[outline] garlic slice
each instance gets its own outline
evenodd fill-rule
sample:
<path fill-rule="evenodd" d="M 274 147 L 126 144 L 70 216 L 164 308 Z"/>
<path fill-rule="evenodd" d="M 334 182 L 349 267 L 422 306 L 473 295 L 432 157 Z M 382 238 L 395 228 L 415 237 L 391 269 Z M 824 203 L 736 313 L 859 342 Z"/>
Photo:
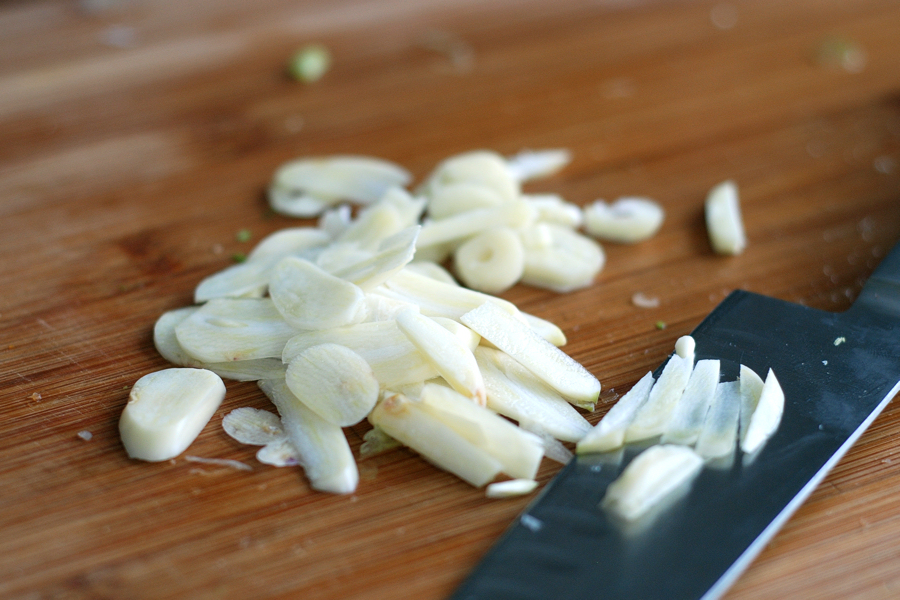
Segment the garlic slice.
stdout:
<path fill-rule="evenodd" d="M 379 393 L 379 383 L 370 367 L 361 356 L 345 346 L 330 343 L 309 347 L 289 362 L 285 378 L 286 384 L 296 398 L 327 421 L 343 428 L 361 422 L 376 404 Z"/>
<path fill-rule="evenodd" d="M 524 428 L 531 430 L 531 424 L 540 424 L 541 429 L 553 438 L 569 442 L 578 442 L 591 428 L 590 423 L 559 394 L 513 358 L 497 349 L 480 346 L 473 351 L 485 384 L 487 395 L 487 407 L 518 422 Z"/>
<path fill-rule="evenodd" d="M 318 215 L 326 208 L 342 200 L 363 204 L 373 203 L 392 187 L 397 186 L 404 187 L 412 178 L 406 170 L 393 163 L 384 160 L 359 156 L 334 156 L 322 158 L 302 158 L 285 163 L 277 170 L 270 185 L 270 202 L 274 210 L 295 216 L 308 217 Z M 308 198 L 313 201 L 305 201 L 302 207 L 292 206 L 295 198 Z M 319 206 L 315 207 L 315 200 L 319 201 Z"/>
<path fill-rule="evenodd" d="M 359 477 L 358 470 L 351 450 L 341 427 L 323 419 L 294 396 L 283 379 L 259 381 L 259 387 L 275 405 L 281 417 L 284 429 L 297 454 L 312 487 L 317 490 L 339 494 L 350 494 L 357 488 Z"/>
<path fill-rule="evenodd" d="M 654 385 L 654 378 L 651 371 L 644 375 L 604 416 L 576 445 L 576 452 L 580 454 L 584 453 L 605 452 L 621 448 L 624 442 L 626 431 L 637 413 L 646 402 Z"/>
<path fill-rule="evenodd" d="M 275 357 L 280 357 L 286 341 L 298 332 L 283 319 L 270 298 L 250 299 L 221 298 L 210 300 L 188 316 L 175 327 L 176 340 L 186 354 L 204 363 L 216 363 Z"/>
<path fill-rule="evenodd" d="M 441 376 L 458 392 L 470 398 L 483 407 L 486 402 L 486 393 L 482 376 L 471 349 L 458 337 L 428 317 L 420 314 L 415 308 L 399 312 L 396 318 L 397 325 L 410 341 L 433 365 Z"/>
<path fill-rule="evenodd" d="M 505 201 L 515 200 L 520 195 L 520 184 L 508 167 L 506 159 L 495 152 L 480 150 L 459 154 L 448 158 L 441 162 L 426 180 L 425 189 L 432 194 L 440 187 L 457 183 L 475 183 L 484 185 L 494 190 Z"/>
<path fill-rule="evenodd" d="M 783 414 L 785 397 L 782 388 L 773 371 L 769 369 L 764 383 L 757 397 L 752 391 L 747 402 L 742 402 L 741 418 L 749 421 L 741 434 L 741 448 L 744 453 L 751 454 L 758 450 L 772 436 L 779 426 Z M 744 383 L 745 371 L 742 365 L 741 374 L 741 396 L 744 397 Z"/>
<path fill-rule="evenodd" d="M 720 375 L 720 360 L 704 359 L 696 363 L 681 398 L 676 405 L 671 418 L 662 437 L 662 443 L 672 443 L 686 445 L 693 445 L 697 440 L 703 427 L 704 419 L 714 398 Z"/>
<path fill-rule="evenodd" d="M 502 464 L 486 451 L 469 441 L 434 415 L 432 411 L 425 409 L 420 402 L 413 401 L 402 395 L 396 394 L 387 397 L 380 401 L 369 415 L 369 421 L 388 435 L 412 449 L 437 466 L 461 478 L 472 486 L 481 487 L 493 480 L 502 470 Z"/>
<path fill-rule="evenodd" d="M 432 193 L 428 201 L 427 209 L 428 215 L 431 219 L 438 220 L 444 219 L 474 210 L 494 207 L 508 201 L 491 187 L 480 183 L 468 182 L 460 182 L 440 186 Z"/>
<path fill-rule="evenodd" d="M 284 319 L 292 326 L 298 329 L 323 329 L 342 326 L 363 321 L 366 316 L 366 305 L 365 294 L 358 286 L 334 276 L 309 261 L 294 257 L 287 257 L 279 262 L 272 274 L 269 288 L 272 301 Z"/>
<path fill-rule="evenodd" d="M 693 357 L 683 358 L 676 353 L 670 357 L 661 374 L 651 390 L 648 399 L 640 408 L 626 431 L 625 439 L 627 443 L 648 439 L 663 434 L 670 421 L 675 407 L 681 398 L 690 376 L 693 365 Z"/>
<path fill-rule="evenodd" d="M 496 295 L 508 289 L 518 282 L 524 272 L 524 252 L 518 235 L 509 227 L 499 227 L 484 231 L 461 244 L 454 253 L 454 268 L 461 281 L 469 288 Z"/>
<path fill-rule="evenodd" d="M 247 260 L 244 264 L 249 264 L 259 261 L 273 259 L 277 261 L 286 256 L 300 253 L 313 248 L 325 246 L 331 241 L 331 237 L 327 232 L 320 229 L 309 227 L 292 227 L 276 231 L 262 239 L 247 255 Z"/>
<path fill-rule="evenodd" d="M 512 303 L 494 296 L 456 285 L 441 282 L 421 274 L 413 270 L 404 268 L 386 281 L 383 288 L 378 288 L 373 292 L 417 305 L 423 315 L 434 317 L 438 316 L 459 320 L 462 315 L 486 302 L 497 305 L 502 310 L 525 322 L 517 307 Z"/>
<path fill-rule="evenodd" d="M 565 149 L 549 149 L 545 150 L 524 150 L 511 157 L 507 158 L 507 167 L 515 180 L 522 182 L 549 176 L 555 174 L 571 162 L 571 153 Z"/>
<path fill-rule="evenodd" d="M 163 461 L 176 457 L 190 446 L 218 408 L 224 398 L 226 390 L 220 377 L 208 370 L 187 368 L 170 368 L 144 375 L 132 386 L 127 403 L 119 421 L 119 431 L 122 442 L 129 457 L 149 461 Z"/>
<path fill-rule="evenodd" d="M 521 281 L 529 285 L 564 293 L 590 286 L 605 264 L 605 253 L 597 242 L 569 228 L 551 223 L 540 223 L 530 228 L 525 228 L 521 234 L 524 251 L 524 268 Z"/>
<path fill-rule="evenodd" d="M 556 194 L 530 194 L 521 196 L 537 210 L 536 221 L 541 222 L 552 223 L 574 229 L 580 228 L 583 223 L 583 212 L 580 206 L 565 201 L 562 197 Z"/>
<path fill-rule="evenodd" d="M 486 230 L 503 226 L 515 228 L 527 227 L 534 222 L 537 214 L 536 209 L 525 200 L 512 200 L 494 207 L 476 209 L 457 214 L 443 219 L 426 221 L 423 225 L 417 243 L 417 249 L 421 250 L 434 246 L 438 246 L 448 243 L 457 244 Z"/>
<path fill-rule="evenodd" d="M 658 506 L 672 494 L 691 481 L 702 469 L 703 459 L 688 447 L 672 445 L 655 445 L 642 452 L 632 460 L 617 479 L 608 488 L 602 506 L 620 518 L 629 521 L 634 521 L 646 514 L 653 508 Z"/>
<path fill-rule="evenodd" d="M 386 238 L 380 243 L 376 252 L 361 260 L 352 260 L 340 266 L 333 264 L 327 270 L 335 276 L 350 282 L 358 286 L 364 291 L 370 290 L 382 284 L 412 260 L 416 250 L 416 241 L 421 227 L 417 225 L 402 230 Z"/>
<path fill-rule="evenodd" d="M 300 332 L 285 344 L 282 359 L 285 363 L 289 363 L 297 356 L 310 347 L 325 343 L 334 343 L 348 347 L 361 356 L 371 368 L 382 388 L 389 389 L 430 379 L 438 375 L 434 366 L 409 340 L 400 330 L 395 320 L 363 323 L 345 327 L 316 331 Z"/>
<path fill-rule="evenodd" d="M 532 479 L 513 479 L 504 481 L 491 483 L 486 488 L 485 493 L 486 497 L 496 499 L 514 497 L 529 494 L 537 488 L 538 482 Z"/>
<path fill-rule="evenodd" d="M 168 311 L 159 317 L 154 326 L 154 344 L 160 355 L 168 361 L 181 367 L 203 368 L 212 371 L 223 378 L 241 381 L 252 381 L 283 376 L 285 369 L 280 358 L 262 358 L 221 362 L 203 362 L 187 354 L 179 343 L 174 329 L 189 316 L 199 310 L 198 305 Z"/>
<path fill-rule="evenodd" d="M 664 212 L 660 205 L 651 199 L 635 197 L 624 197 L 615 201 L 611 205 L 599 200 L 584 207 L 584 226 L 587 233 L 602 240 L 630 244 L 646 240 L 655 235 L 664 221 Z"/>
<path fill-rule="evenodd" d="M 230 437 L 243 444 L 263 446 L 286 436 L 279 417 L 271 412 L 250 407 L 242 407 L 231 411 L 222 420 L 223 429 Z"/>
<path fill-rule="evenodd" d="M 741 402 L 739 381 L 720 382 L 717 386 L 714 399 L 706 415 L 702 429 L 698 437 L 695 447 L 697 453 L 701 456 L 708 459 L 727 457 L 736 450 L 738 438 L 738 428 Z"/>
<path fill-rule="evenodd" d="M 746 240 L 736 184 L 729 180 L 719 184 L 710 191 L 705 202 L 705 216 L 707 229 L 712 248 L 716 253 L 724 255 L 739 255 L 746 246 Z"/>
<path fill-rule="evenodd" d="M 460 317 L 460 321 L 515 359 L 568 400 L 578 405 L 592 408 L 598 397 L 601 389 L 600 382 L 579 363 L 538 335 L 524 323 L 492 303 L 486 302 L 477 308 L 466 313 Z"/>
<path fill-rule="evenodd" d="M 470 442 L 483 449 L 500 462 L 503 473 L 516 478 L 533 479 L 537 472 L 544 452 L 542 439 L 520 428 L 487 409 L 474 403 L 468 398 L 449 388 L 434 384 L 426 384 L 419 399 L 424 409 L 429 411 Z"/>

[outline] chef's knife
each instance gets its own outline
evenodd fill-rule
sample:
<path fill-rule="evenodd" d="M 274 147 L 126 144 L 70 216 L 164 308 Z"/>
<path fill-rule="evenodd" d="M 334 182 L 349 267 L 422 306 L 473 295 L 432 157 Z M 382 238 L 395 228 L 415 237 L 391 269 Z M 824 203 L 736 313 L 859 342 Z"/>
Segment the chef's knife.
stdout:
<path fill-rule="evenodd" d="M 618 454 L 581 455 L 570 461 L 509 528 L 452 596 L 454 600 L 600 599 L 609 600 L 711 600 L 722 595 L 900 389 L 900 243 L 873 274 L 848 312 L 830 313 L 747 292 L 735 290 L 694 331 L 697 359 L 716 358 L 722 361 L 723 380 L 736 380 L 741 363 L 764 375 L 772 367 L 785 393 L 785 411 L 777 432 L 753 458 L 737 452 L 731 464 L 705 467 L 686 492 L 658 511 L 642 526 L 624 527 L 599 507 L 607 487 L 642 447 L 627 447 Z"/>

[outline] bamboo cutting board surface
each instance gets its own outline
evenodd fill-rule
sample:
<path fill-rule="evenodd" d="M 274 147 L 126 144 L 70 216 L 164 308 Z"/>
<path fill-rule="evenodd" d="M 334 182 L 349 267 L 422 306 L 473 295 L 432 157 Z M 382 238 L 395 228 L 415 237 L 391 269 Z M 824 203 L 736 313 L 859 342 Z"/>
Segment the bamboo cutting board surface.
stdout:
<path fill-rule="evenodd" d="M 538 0 L 311 1 L 35 0 L 0 4 L 0 423 L 0 598 L 355 598 L 445 598 L 531 498 L 493 500 L 403 449 L 359 461 L 361 481 L 356 494 L 339 497 L 312 492 L 300 470 L 264 467 L 220 429 L 221 417 L 237 406 L 269 407 L 254 384 L 229 382 L 225 403 L 187 453 L 194 456 L 238 460 L 254 467 L 248 472 L 178 459 L 156 465 L 127 460 L 116 427 L 131 385 L 144 374 L 168 366 L 152 347 L 151 327 L 161 312 L 190 303 L 194 286 L 271 231 L 304 223 L 267 212 L 263 190 L 276 167 L 290 158 L 343 153 L 366 154 L 396 161 L 421 178 L 440 160 L 456 152 L 486 147 L 509 155 L 525 148 L 568 148 L 575 159 L 562 173 L 527 186 L 580 204 L 632 194 L 655 198 L 666 210 L 666 222 L 656 238 L 634 246 L 605 245 L 607 264 L 592 287 L 565 296 L 519 285 L 502 296 L 562 327 L 570 341 L 564 349 L 599 378 L 607 391 L 590 421 L 600 419 L 612 400 L 665 358 L 678 336 L 688 333 L 732 289 L 741 288 L 826 310 L 845 310 L 900 232 L 900 3 L 886 0 L 829 0 L 693 2 Z M 730 598 L 894 598 L 900 595 L 900 409 L 894 401 L 725 596 Z M 710 187 L 728 178 L 740 186 L 749 246 L 739 258 L 712 255 L 703 226 L 702 203 Z M 302 85 L 285 78 L 283 66 L 296 47 L 320 41 L 333 52 L 333 68 L 316 84 Z M 661 299 L 658 309 L 639 308 L 630 301 L 636 291 Z M 355 454 L 368 425 L 346 429 Z M 545 484 L 560 466 L 545 460 L 538 479 Z M 250 243 L 235 238 L 243 228 L 254 234 Z M 827 52 L 849 50 L 842 62 Z"/>

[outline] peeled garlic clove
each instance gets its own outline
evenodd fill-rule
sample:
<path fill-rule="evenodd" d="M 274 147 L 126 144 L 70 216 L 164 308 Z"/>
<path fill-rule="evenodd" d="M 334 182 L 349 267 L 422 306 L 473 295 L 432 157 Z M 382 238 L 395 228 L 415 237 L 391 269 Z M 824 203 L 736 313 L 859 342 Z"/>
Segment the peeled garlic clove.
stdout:
<path fill-rule="evenodd" d="M 591 428 L 590 423 L 558 393 L 510 356 L 499 350 L 479 345 L 474 353 L 484 380 L 487 393 L 487 407 L 518 422 L 523 428 L 532 423 L 539 423 L 543 431 L 557 439 L 570 442 L 578 442 Z"/>
<path fill-rule="evenodd" d="M 503 473 L 515 478 L 534 479 L 543 456 L 543 443 L 540 438 L 520 428 L 488 409 L 474 403 L 468 398 L 450 388 L 434 384 L 425 384 L 420 399 L 422 406 L 470 442 L 486 451 L 501 463 Z"/>
<path fill-rule="evenodd" d="M 437 466 L 454 474 L 475 487 L 481 487 L 493 480 L 502 471 L 502 464 L 486 451 L 473 444 L 416 402 L 396 393 L 387 397 L 378 403 L 369 416 L 369 421 L 394 439 L 411 448 Z"/>
<path fill-rule="evenodd" d="M 584 207 L 584 226 L 587 233 L 600 239 L 621 243 L 635 243 L 648 239 L 657 233 L 664 220 L 664 212 L 660 205 L 649 198 L 625 197 L 617 200 L 610 205 L 599 200 Z"/>
<path fill-rule="evenodd" d="M 522 199 L 507 202 L 495 207 L 477 209 L 458 214 L 439 220 L 432 220 L 424 223 L 417 244 L 418 250 L 448 243 L 459 243 L 485 230 L 503 226 L 515 228 L 525 227 L 534 222 L 536 215 L 536 209 Z"/>
<path fill-rule="evenodd" d="M 406 170 L 391 162 L 375 158 L 360 156 L 334 156 L 321 158 L 306 158 L 294 160 L 284 164 L 275 173 L 270 188 L 295 196 L 306 195 L 328 201 L 333 204 L 340 200 L 345 200 L 363 204 L 369 204 L 376 201 L 390 188 L 396 186 L 403 187 L 409 183 L 411 176 Z"/>
<path fill-rule="evenodd" d="M 705 418 L 702 429 L 699 434 L 695 447 L 697 453 L 704 458 L 715 458 L 726 457 L 736 450 L 738 438 L 738 428 L 741 402 L 739 381 L 720 382 L 716 388 L 715 396 Z"/>
<path fill-rule="evenodd" d="M 524 150 L 507 159 L 507 167 L 515 180 L 522 182 L 555 174 L 567 165 L 571 160 L 571 153 L 565 149 L 548 149 L 546 150 Z"/>
<path fill-rule="evenodd" d="M 175 327 L 176 339 L 185 353 L 204 363 L 216 363 L 275 357 L 280 357 L 286 341 L 296 334 L 296 330 L 285 321 L 270 298 L 251 299 L 221 298 L 211 300 L 196 310 Z"/>
<path fill-rule="evenodd" d="M 440 187 L 452 184 L 465 182 L 482 184 L 494 190 L 505 202 L 517 198 L 520 192 L 519 182 L 513 175 L 504 158 L 495 152 L 487 151 L 472 151 L 450 157 L 441 162 L 427 180 L 426 187 L 433 193 Z"/>
<path fill-rule="evenodd" d="M 597 399 L 601 388 L 600 382 L 579 363 L 542 338 L 524 323 L 492 303 L 487 302 L 463 315 L 460 321 L 515 359 L 571 402 L 592 406 Z"/>
<path fill-rule="evenodd" d="M 624 520 L 634 521 L 662 502 L 671 494 L 691 481 L 702 469 L 703 459 L 688 447 L 669 445 L 656 445 L 644 451 L 633 459 L 618 478 L 608 488 L 602 506 Z"/>
<path fill-rule="evenodd" d="M 119 429 L 122 442 L 129 457 L 149 461 L 162 461 L 176 457 L 189 447 L 203 429 L 223 401 L 226 389 L 220 377 L 208 370 L 185 368 L 170 368 L 145 375 L 132 386 L 128 402 L 119 420 Z"/>
<path fill-rule="evenodd" d="M 366 317 L 366 305 L 365 294 L 358 286 L 334 276 L 308 261 L 294 257 L 287 257 L 279 262 L 273 271 L 270 282 L 270 294 L 272 301 L 285 320 L 292 326 L 299 329 L 326 329 L 361 322 Z"/>
<path fill-rule="evenodd" d="M 250 407 L 242 407 L 232 411 L 225 416 L 222 421 L 223 430 L 231 437 L 242 444 L 263 446 L 286 436 L 279 417 L 271 412 Z"/>
<path fill-rule="evenodd" d="M 576 448 L 577 453 L 607 452 L 621 447 L 624 443 L 626 431 L 637 413 L 647 400 L 654 383 L 653 372 L 649 372 L 636 383 L 604 416 L 591 431 L 578 441 Z"/>
<path fill-rule="evenodd" d="M 634 417 L 626 432 L 625 442 L 633 442 L 651 438 L 663 434 L 671 419 L 674 410 L 681 397 L 688 382 L 693 366 L 693 360 L 681 357 L 677 354 L 673 354 L 669 359 L 660 376 L 651 390 L 647 401 L 643 404 Z"/>
<path fill-rule="evenodd" d="M 358 470 L 351 450 L 341 427 L 323 419 L 294 396 L 283 379 L 259 381 L 259 387 L 275 405 L 281 417 L 285 431 L 313 488 L 322 491 L 340 494 L 349 494 L 356 490 L 359 478 Z"/>
<path fill-rule="evenodd" d="M 288 388 L 302 403 L 328 422 L 343 427 L 354 425 L 364 419 L 378 401 L 379 383 L 371 369 L 362 357 L 347 347 L 331 343 L 309 347 L 289 362 L 285 378 Z"/>
<path fill-rule="evenodd" d="M 440 220 L 473 210 L 482 209 L 498 206 L 506 201 L 498 192 L 484 184 L 468 182 L 461 182 L 439 186 L 431 195 L 428 201 L 428 215 L 431 219 Z"/>
<path fill-rule="evenodd" d="M 524 252 L 518 235 L 509 227 L 498 227 L 481 233 L 461 244 L 454 253 L 454 268 L 463 283 L 469 288 L 488 293 L 498 294 L 513 286 L 521 277 L 524 270 Z"/>
<path fill-rule="evenodd" d="M 486 401 L 484 382 L 471 349 L 458 337 L 428 317 L 420 314 L 415 308 L 399 312 L 396 319 L 399 328 L 416 348 L 425 355 L 444 379 L 456 390 L 483 406 Z"/>
<path fill-rule="evenodd" d="M 529 494 L 536 489 L 538 482 L 532 479 L 513 479 L 500 482 L 491 483 L 486 488 L 485 493 L 487 498 L 506 498 Z"/>
<path fill-rule="evenodd" d="M 749 403 L 753 407 L 749 414 L 748 423 L 741 436 L 741 448 L 744 453 L 751 454 L 760 448 L 777 429 L 780 423 L 784 409 L 784 393 L 773 371 L 770 368 L 755 403 L 752 402 L 753 394 Z M 744 370 L 742 367 L 741 381 L 741 395 L 744 396 Z M 741 418 L 745 419 L 745 414 L 742 410 Z"/>
<path fill-rule="evenodd" d="M 746 246 L 746 240 L 739 201 L 738 190 L 736 184 L 729 180 L 719 184 L 710 191 L 705 202 L 705 214 L 707 230 L 712 247 L 716 253 L 726 255 L 736 255 L 741 253 Z"/>
<path fill-rule="evenodd" d="M 531 228 L 539 230 L 535 232 L 525 231 L 522 236 L 524 252 L 524 268 L 521 281 L 526 284 L 563 293 L 590 286 L 605 263 L 605 254 L 600 246 L 595 241 L 568 228 L 550 223 L 541 223 Z"/>

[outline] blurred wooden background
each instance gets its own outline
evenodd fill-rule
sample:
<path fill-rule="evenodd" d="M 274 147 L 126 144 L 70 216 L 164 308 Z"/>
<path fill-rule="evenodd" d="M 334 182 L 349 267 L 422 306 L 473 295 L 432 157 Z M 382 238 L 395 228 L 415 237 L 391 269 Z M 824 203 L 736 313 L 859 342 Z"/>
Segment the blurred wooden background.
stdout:
<path fill-rule="evenodd" d="M 224 413 L 241 406 L 267 407 L 254 384 L 229 382 L 226 402 L 189 451 L 192 455 L 239 460 L 255 466 L 251 473 L 187 462 L 144 464 L 127 460 L 118 439 L 117 421 L 135 379 L 167 364 L 152 348 L 151 326 L 163 311 L 190 303 L 194 286 L 268 233 L 298 222 L 268 212 L 263 191 L 276 166 L 296 156 L 355 152 L 395 160 L 420 177 L 449 154 L 482 147 L 510 154 L 525 148 L 569 148 L 575 159 L 563 172 L 528 189 L 556 192 L 579 204 L 626 195 L 650 196 L 665 206 L 667 219 L 656 238 L 635 246 L 606 245 L 607 265 L 591 288 L 564 296 L 519 285 L 503 296 L 562 327 L 570 339 L 566 350 L 610 388 L 622 392 L 669 353 L 676 337 L 690 331 L 732 289 L 741 288 L 828 310 L 846 310 L 877 263 L 900 237 L 900 2 L 884 0 L 700 1 L 558 0 L 424 1 L 38 0 L 0 3 L 0 426 L 0 596 L 7 598 L 402 598 L 446 598 L 530 498 L 494 501 L 402 449 L 361 461 L 358 493 L 344 498 L 312 492 L 299 470 L 264 467 L 217 426 Z M 900 592 L 900 409 L 893 402 L 731 590 L 726 598 L 896 598 Z M 749 245 L 741 257 L 719 258 L 708 249 L 701 202 L 711 186 L 730 177 L 740 185 Z M 286 78 L 284 64 L 298 46 L 323 42 L 333 53 L 334 65 L 321 81 L 306 86 Z M 636 291 L 661 298 L 659 309 L 640 309 L 629 301 Z M 347 429 L 355 453 L 368 426 Z M 546 460 L 539 479 L 546 483 L 559 466 Z M 251 243 L 235 239 L 241 228 L 253 232 Z"/>

